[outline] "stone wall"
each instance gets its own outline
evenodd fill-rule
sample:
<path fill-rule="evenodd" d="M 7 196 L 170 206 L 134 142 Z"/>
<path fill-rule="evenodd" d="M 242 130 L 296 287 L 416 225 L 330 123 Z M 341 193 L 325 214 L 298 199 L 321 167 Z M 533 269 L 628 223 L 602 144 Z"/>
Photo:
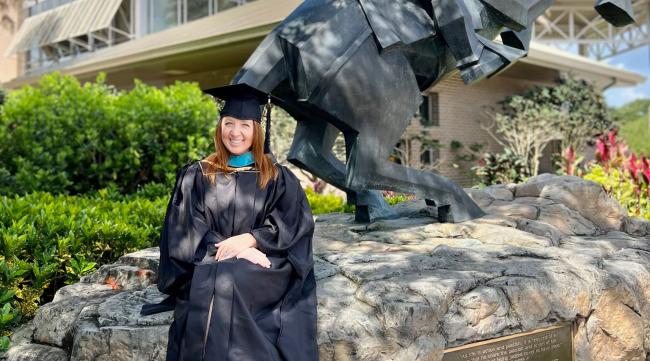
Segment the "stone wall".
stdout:
<path fill-rule="evenodd" d="M 330 214 L 316 217 L 314 247 L 318 302 L 318 336 L 321 360 L 441 360 L 443 349 L 565 322 L 573 323 L 576 361 L 650 360 L 650 222 L 628 217 L 620 206 L 606 195 L 599 185 L 578 178 L 541 175 L 519 185 L 495 186 L 468 192 L 489 214 L 483 218 L 458 224 L 442 224 L 434 222 L 435 210 L 418 201 L 402 203 L 394 207 L 403 217 L 364 225 L 352 223 L 352 214 Z M 164 360 L 168 327 L 172 320 L 172 312 L 143 317 L 138 315 L 142 303 L 160 301 L 163 296 L 155 289 L 158 249 L 152 248 L 124 256 L 116 264 L 104 266 L 81 282 L 61 288 L 52 302 L 41 307 L 33 321 L 14 335 L 13 346 L 6 355 L 9 360 Z"/>

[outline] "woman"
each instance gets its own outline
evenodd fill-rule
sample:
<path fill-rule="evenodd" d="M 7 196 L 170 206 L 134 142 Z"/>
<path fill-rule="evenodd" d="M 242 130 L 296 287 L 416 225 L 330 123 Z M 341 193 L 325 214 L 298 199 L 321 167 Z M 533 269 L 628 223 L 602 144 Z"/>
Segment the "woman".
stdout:
<path fill-rule="evenodd" d="M 210 94 L 226 100 L 214 139 L 216 151 L 204 160 L 191 163 L 180 170 L 167 210 L 160 242 L 161 253 L 158 290 L 171 296 L 161 304 L 174 305 L 174 321 L 170 328 L 166 360 L 279 360 L 317 360 L 315 279 L 313 271 L 312 242 L 314 223 L 306 197 L 296 177 L 285 167 L 273 162 L 268 147 L 269 115 L 267 119 L 266 141 L 262 135 L 260 104 L 264 104 L 267 96 L 253 88 L 241 84 L 206 90 Z"/>

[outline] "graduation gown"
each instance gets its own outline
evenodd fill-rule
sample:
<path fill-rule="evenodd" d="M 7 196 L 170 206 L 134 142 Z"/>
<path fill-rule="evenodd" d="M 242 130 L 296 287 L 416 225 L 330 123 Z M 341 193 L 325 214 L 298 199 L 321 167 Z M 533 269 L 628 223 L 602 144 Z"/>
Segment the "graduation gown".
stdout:
<path fill-rule="evenodd" d="M 202 172 L 201 162 L 197 161 L 180 168 L 167 210 L 160 241 L 160 259 L 158 289 L 171 297 L 162 302 L 174 306 L 174 320 L 170 328 L 166 360 L 299 361 L 318 360 L 318 349 L 316 337 L 316 284 L 313 271 L 312 240 L 314 224 L 310 208 L 303 190 L 294 174 L 285 167 L 278 164 L 279 176 L 262 190 L 258 188 L 256 170 L 231 172 L 228 179 L 222 173 L 217 173 L 216 184 L 212 184 Z M 215 244 L 232 236 L 251 232 L 257 242 L 257 248 L 269 258 L 272 267 L 266 268 L 244 259 L 230 258 L 218 262 L 214 260 Z"/>

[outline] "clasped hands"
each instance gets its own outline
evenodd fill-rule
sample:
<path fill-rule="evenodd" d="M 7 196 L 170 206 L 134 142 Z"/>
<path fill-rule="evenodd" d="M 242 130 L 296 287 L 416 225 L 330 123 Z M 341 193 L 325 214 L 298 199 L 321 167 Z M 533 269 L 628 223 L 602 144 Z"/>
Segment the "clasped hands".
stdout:
<path fill-rule="evenodd" d="M 257 244 L 256 239 L 249 233 L 245 233 L 237 236 L 230 237 L 216 244 L 217 250 L 215 257 L 216 260 L 219 261 L 233 257 L 242 258 L 266 268 L 270 268 L 271 264 L 269 260 L 264 253 L 260 251 L 256 248 Z"/>

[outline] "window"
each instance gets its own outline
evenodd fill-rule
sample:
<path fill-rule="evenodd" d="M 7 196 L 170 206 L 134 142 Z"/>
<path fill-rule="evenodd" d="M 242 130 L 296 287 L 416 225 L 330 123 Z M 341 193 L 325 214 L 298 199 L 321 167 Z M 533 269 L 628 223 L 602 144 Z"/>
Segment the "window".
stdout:
<path fill-rule="evenodd" d="M 418 114 L 420 117 L 420 121 L 422 125 L 427 125 L 430 121 L 430 104 L 429 97 L 427 96 L 422 96 L 422 102 L 419 109 Z"/>
<path fill-rule="evenodd" d="M 436 148 L 432 149 L 426 149 L 422 151 L 421 155 L 420 160 L 423 165 L 433 165 L 440 158 L 439 149 L 440 148 Z"/>
<path fill-rule="evenodd" d="M 150 0 L 150 33 L 159 31 L 178 25 L 179 21 L 179 4 L 177 0 Z"/>
<path fill-rule="evenodd" d="M 148 0 L 147 4 L 149 9 L 149 25 L 147 28 L 149 33 L 160 31 L 175 26 L 191 21 L 209 16 L 217 12 L 222 11 L 251 2 L 253 0 Z"/>
<path fill-rule="evenodd" d="M 427 96 L 423 96 L 423 100 L 419 110 L 420 121 L 423 126 L 439 126 L 439 108 L 438 93 L 431 93 Z"/>
<path fill-rule="evenodd" d="M 426 168 L 436 165 L 440 158 L 440 145 L 438 140 L 433 139 L 433 140 L 426 139 L 421 141 L 421 145 L 420 160 L 421 165 Z"/>
<path fill-rule="evenodd" d="M 215 0 L 216 2 L 216 11 L 223 11 L 230 8 L 236 7 L 236 6 L 245 4 L 247 2 L 244 0 Z"/>
<path fill-rule="evenodd" d="M 184 6 L 185 10 L 184 13 L 186 14 L 185 21 L 190 21 L 205 17 L 211 14 L 212 10 L 212 0 L 185 0 Z"/>

